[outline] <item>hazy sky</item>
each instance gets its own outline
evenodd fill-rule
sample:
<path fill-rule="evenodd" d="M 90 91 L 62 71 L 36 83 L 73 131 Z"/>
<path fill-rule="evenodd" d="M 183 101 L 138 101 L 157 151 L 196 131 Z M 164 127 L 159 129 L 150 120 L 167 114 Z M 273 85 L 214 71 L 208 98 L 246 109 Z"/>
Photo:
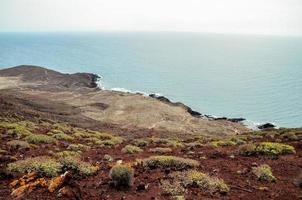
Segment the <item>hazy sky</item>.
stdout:
<path fill-rule="evenodd" d="M 181 31 L 206 32 L 258 33 L 259 34 L 285 34 L 302 35 L 302 0 L 0 0 L 0 31 L 76 31 L 74 30 L 88 31 L 92 30 L 99 31 Z"/>

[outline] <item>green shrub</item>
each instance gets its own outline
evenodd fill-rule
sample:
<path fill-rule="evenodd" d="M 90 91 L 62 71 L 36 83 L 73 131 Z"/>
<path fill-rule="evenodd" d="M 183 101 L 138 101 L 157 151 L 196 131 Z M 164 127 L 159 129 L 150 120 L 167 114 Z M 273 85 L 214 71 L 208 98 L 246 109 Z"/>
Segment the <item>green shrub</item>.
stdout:
<path fill-rule="evenodd" d="M 241 155 L 248 156 L 255 155 L 256 153 L 256 145 L 254 144 L 246 144 L 239 147 L 239 152 Z"/>
<path fill-rule="evenodd" d="M 151 142 L 154 144 L 158 145 L 169 146 L 181 148 L 185 146 L 179 141 L 170 139 L 162 138 L 151 138 Z"/>
<path fill-rule="evenodd" d="M 110 173 L 109 175 L 112 180 L 115 187 L 130 187 L 132 184 L 134 172 L 133 168 L 130 167 L 130 166 L 123 164 L 117 164 L 111 168 Z"/>
<path fill-rule="evenodd" d="M 163 195 L 174 195 L 172 196 L 179 195 L 183 195 L 186 191 L 181 182 L 177 180 L 176 180 L 172 182 L 171 182 L 167 180 L 162 180 L 160 186 L 160 187 L 162 190 Z"/>
<path fill-rule="evenodd" d="M 58 140 L 62 140 L 71 141 L 75 139 L 71 136 L 63 133 L 55 133 L 57 134 L 53 134 L 52 137 Z"/>
<path fill-rule="evenodd" d="M 237 144 L 233 141 L 229 140 L 217 140 L 219 141 L 215 141 L 211 142 L 211 145 L 215 146 L 213 147 L 228 146 L 233 146 Z"/>
<path fill-rule="evenodd" d="M 290 154 L 294 154 L 296 153 L 295 148 L 289 145 L 285 144 L 277 143 L 267 142 L 263 142 L 259 144 L 258 143 L 256 150 L 258 152 L 261 154 L 269 155 L 273 155 Z"/>
<path fill-rule="evenodd" d="M 28 149 L 30 148 L 30 144 L 28 142 L 19 140 L 14 140 L 7 142 L 7 145 L 12 148 L 15 149 Z"/>
<path fill-rule="evenodd" d="M 122 149 L 122 153 L 133 154 L 142 152 L 144 151 L 140 148 L 136 146 L 131 145 L 127 145 Z"/>
<path fill-rule="evenodd" d="M 174 199 L 177 200 L 185 200 L 185 197 L 183 196 L 174 196 Z"/>
<path fill-rule="evenodd" d="M 79 157 L 75 156 L 67 156 L 65 157 L 61 157 L 59 160 L 62 165 L 64 170 L 72 170 L 76 171 L 81 175 L 89 176 L 90 175 L 95 174 L 98 169 L 98 167 L 96 166 L 94 166 L 89 163 L 81 161 Z"/>
<path fill-rule="evenodd" d="M 151 169 L 160 168 L 168 168 L 177 169 L 175 170 L 190 168 L 197 167 L 199 166 L 199 162 L 195 160 L 182 158 L 181 157 L 171 156 L 152 156 L 148 158 L 143 160 L 143 166 Z"/>
<path fill-rule="evenodd" d="M 0 124 L 0 128 L 6 129 L 7 130 L 7 134 L 9 134 L 17 138 L 18 139 L 25 137 L 32 134 L 30 130 L 25 126 L 21 124 L 15 123 L 1 122 Z"/>
<path fill-rule="evenodd" d="M 48 144 L 53 143 L 57 143 L 57 140 L 56 139 L 51 137 L 47 135 L 37 134 L 32 134 L 28 136 L 24 139 L 30 143 L 36 144 L 43 143 Z"/>
<path fill-rule="evenodd" d="M 156 148 L 152 148 L 148 151 L 155 153 L 163 154 L 172 152 L 172 149 L 171 148 L 157 147 Z"/>
<path fill-rule="evenodd" d="M 93 135 L 89 133 L 82 129 L 76 129 L 76 130 L 73 134 L 74 137 L 78 139 L 88 138 L 93 137 Z"/>
<path fill-rule="evenodd" d="M 143 147 L 148 146 L 150 142 L 148 140 L 142 139 L 136 139 L 132 141 L 132 144 L 139 147 Z"/>
<path fill-rule="evenodd" d="M 63 151 L 55 153 L 55 157 L 61 158 L 73 156 L 71 157 L 78 157 L 80 156 L 80 152 L 72 151 Z"/>
<path fill-rule="evenodd" d="M 10 171 L 13 171 L 23 173 L 36 172 L 42 175 L 53 177 L 53 176 L 57 176 L 61 170 L 62 166 L 59 162 L 54 159 L 48 157 L 42 156 L 40 157 L 28 158 L 24 160 L 17 161 L 13 163 L 8 164 L 8 168 L 6 168 Z"/>
<path fill-rule="evenodd" d="M 286 144 L 277 143 L 269 142 L 262 142 L 260 143 L 254 144 L 250 144 L 244 145 L 241 147 L 240 148 L 240 153 L 243 155 L 269 155 L 274 156 L 286 154 L 295 154 L 296 152 L 294 147 Z"/>
<path fill-rule="evenodd" d="M 88 176 L 95 174 L 99 168 L 96 166 L 91 165 L 90 163 L 81 161 L 79 164 L 78 169 L 77 169 L 81 175 Z"/>
<path fill-rule="evenodd" d="M 288 132 L 281 135 L 283 136 L 280 136 L 284 139 L 292 140 L 293 141 L 298 140 L 298 137 L 295 132 Z"/>
<path fill-rule="evenodd" d="M 57 124 L 53 124 L 52 127 L 54 129 L 62 131 L 64 133 L 68 133 L 72 132 L 72 127 L 68 125 L 65 123 L 55 123 Z"/>
<path fill-rule="evenodd" d="M 97 145 L 111 147 L 119 144 L 123 142 L 123 138 L 119 137 L 113 137 L 113 138 L 105 140 L 99 140 L 95 141 L 96 146 Z"/>
<path fill-rule="evenodd" d="M 260 180 L 271 182 L 277 181 L 276 180 L 276 179 L 273 175 L 272 170 L 271 172 L 271 167 L 268 165 L 265 164 L 261 165 L 257 167 L 253 167 L 252 172 L 253 170 L 253 172 L 257 177 Z"/>
<path fill-rule="evenodd" d="M 46 134 L 51 135 L 60 134 L 64 134 L 64 132 L 60 130 L 54 129 L 50 131 Z"/>
<path fill-rule="evenodd" d="M 80 144 L 70 144 L 67 148 L 67 150 L 76 151 L 86 151 L 90 149 L 90 147 L 86 145 Z"/>
<path fill-rule="evenodd" d="M 198 171 L 194 170 L 188 170 L 190 171 L 182 172 L 176 172 L 171 174 L 170 176 L 175 179 L 179 180 L 183 184 L 185 188 L 192 187 L 196 187 L 207 193 L 214 193 L 218 192 L 224 194 L 229 192 L 229 188 L 222 179 L 216 178 L 218 177 L 213 177 Z"/>

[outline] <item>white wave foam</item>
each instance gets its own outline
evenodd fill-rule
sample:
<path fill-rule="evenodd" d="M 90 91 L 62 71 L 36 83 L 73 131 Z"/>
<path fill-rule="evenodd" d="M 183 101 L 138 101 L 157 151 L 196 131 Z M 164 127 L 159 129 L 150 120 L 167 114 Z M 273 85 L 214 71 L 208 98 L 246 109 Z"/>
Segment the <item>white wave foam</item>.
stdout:
<path fill-rule="evenodd" d="M 264 124 L 268 122 L 256 122 L 251 120 L 245 119 L 247 120 L 243 121 L 243 124 L 249 128 L 253 130 L 259 130 L 258 126 Z M 279 129 L 280 127 L 276 125 L 277 124 L 273 122 L 269 122 L 274 125 L 276 129 Z"/>

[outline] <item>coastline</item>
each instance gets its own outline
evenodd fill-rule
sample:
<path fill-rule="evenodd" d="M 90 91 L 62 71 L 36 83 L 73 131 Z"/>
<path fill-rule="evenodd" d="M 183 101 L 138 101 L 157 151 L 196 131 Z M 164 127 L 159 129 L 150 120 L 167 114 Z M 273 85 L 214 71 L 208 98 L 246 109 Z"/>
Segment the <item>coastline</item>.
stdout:
<path fill-rule="evenodd" d="M 195 110 L 193 110 L 188 106 L 185 104 L 181 102 L 172 102 L 169 98 L 164 95 L 160 93 L 150 93 L 139 91 L 133 91 L 125 88 L 119 87 L 109 88 L 105 88 L 101 80 L 98 80 L 97 84 L 99 88 L 103 89 L 101 90 L 113 91 L 132 94 L 138 94 L 143 96 L 150 97 L 157 99 L 160 101 L 166 102 L 171 104 L 172 105 L 180 105 L 185 107 L 189 110 L 189 114 L 192 110 L 193 112 L 193 116 L 198 117 L 202 117 L 206 118 L 210 120 L 226 120 L 228 121 L 241 123 L 250 129 L 255 130 L 262 130 L 259 127 L 270 124 L 270 128 L 274 128 L 278 129 L 281 128 L 276 123 L 272 122 L 258 122 L 252 121 L 243 117 L 230 118 L 225 116 L 217 116 L 209 114 L 203 114 Z M 98 76 L 102 77 L 99 75 L 98 75 Z"/>

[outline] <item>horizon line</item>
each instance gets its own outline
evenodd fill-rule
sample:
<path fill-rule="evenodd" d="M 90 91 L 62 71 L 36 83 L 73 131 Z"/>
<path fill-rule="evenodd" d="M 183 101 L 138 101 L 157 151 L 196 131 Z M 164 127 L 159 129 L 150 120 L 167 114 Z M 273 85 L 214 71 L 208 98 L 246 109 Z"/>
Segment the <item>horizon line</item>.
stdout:
<path fill-rule="evenodd" d="M 3 33 L 182 33 L 201 34 L 205 34 L 226 35 L 236 35 L 265 36 L 287 37 L 302 37 L 302 33 L 300 34 L 292 34 L 272 33 L 258 33 L 238 32 L 230 32 L 200 31 L 194 31 L 164 30 L 28 30 L 30 31 L 24 30 L 26 31 L 20 30 L 0 30 L 0 34 Z"/>

